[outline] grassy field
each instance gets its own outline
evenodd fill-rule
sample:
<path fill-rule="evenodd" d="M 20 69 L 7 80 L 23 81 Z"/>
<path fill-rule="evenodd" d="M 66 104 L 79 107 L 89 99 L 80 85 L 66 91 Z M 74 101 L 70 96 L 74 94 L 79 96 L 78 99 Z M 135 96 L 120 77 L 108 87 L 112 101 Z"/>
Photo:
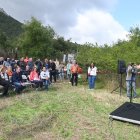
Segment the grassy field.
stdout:
<path fill-rule="evenodd" d="M 126 98 L 125 94 L 120 97 L 119 93 L 115 93 L 111 94 L 109 90 L 102 89 L 88 90 L 88 87 L 85 85 L 80 85 L 76 87 L 72 87 L 69 83 L 59 83 L 54 85 L 50 88 L 49 92 L 41 91 L 34 91 L 25 93 L 18 95 L 12 96 L 8 98 L 0 98 L 0 140 L 65 140 L 63 139 L 70 140 L 133 140 L 131 139 L 140 140 L 140 130 L 139 126 L 127 123 L 116 121 L 109 121 L 109 114 L 125 102 L 130 100 Z M 134 102 L 140 102 L 140 98 L 136 98 Z"/>

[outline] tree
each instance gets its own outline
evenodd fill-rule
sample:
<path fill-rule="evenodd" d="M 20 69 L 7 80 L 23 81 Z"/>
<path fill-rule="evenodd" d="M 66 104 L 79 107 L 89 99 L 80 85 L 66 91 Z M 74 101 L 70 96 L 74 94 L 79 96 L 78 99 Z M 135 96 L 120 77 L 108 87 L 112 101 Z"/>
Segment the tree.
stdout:
<path fill-rule="evenodd" d="M 129 36 L 130 40 L 131 41 L 137 45 L 138 46 L 140 46 L 140 30 L 138 26 L 134 27 L 131 27 L 129 32 L 130 32 Z"/>
<path fill-rule="evenodd" d="M 23 25 L 24 32 L 21 35 L 18 40 L 17 45 L 19 47 L 21 54 L 19 55 L 27 55 L 32 57 L 41 58 L 50 57 L 50 53 L 51 55 L 53 50 L 52 47 L 52 43 L 55 33 L 53 29 L 49 26 L 43 26 L 42 23 L 34 18 L 32 18 L 31 21 L 29 21 Z"/>

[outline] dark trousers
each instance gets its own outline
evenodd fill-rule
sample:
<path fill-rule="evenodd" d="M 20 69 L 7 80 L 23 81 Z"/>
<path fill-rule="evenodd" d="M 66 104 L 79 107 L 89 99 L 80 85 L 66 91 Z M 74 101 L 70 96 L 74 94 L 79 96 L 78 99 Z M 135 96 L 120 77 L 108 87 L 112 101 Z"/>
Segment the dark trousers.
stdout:
<path fill-rule="evenodd" d="M 3 95 L 7 95 L 8 94 L 8 90 L 10 86 L 10 85 L 9 81 L 3 80 L 5 79 L 0 78 L 0 86 L 1 84 L 4 88 L 3 89 Z"/>
<path fill-rule="evenodd" d="M 50 81 L 52 84 L 52 76 L 54 78 L 54 82 L 56 82 L 56 70 L 52 70 L 51 72 L 50 70 Z"/>
<path fill-rule="evenodd" d="M 42 88 L 43 86 L 43 81 L 39 80 L 34 80 L 30 82 L 34 83 L 36 88 L 40 88 L 38 87 Z"/>
<path fill-rule="evenodd" d="M 74 84 L 74 82 L 77 87 L 78 79 L 78 74 L 77 73 L 73 73 L 72 75 L 71 82 L 73 87 Z"/>

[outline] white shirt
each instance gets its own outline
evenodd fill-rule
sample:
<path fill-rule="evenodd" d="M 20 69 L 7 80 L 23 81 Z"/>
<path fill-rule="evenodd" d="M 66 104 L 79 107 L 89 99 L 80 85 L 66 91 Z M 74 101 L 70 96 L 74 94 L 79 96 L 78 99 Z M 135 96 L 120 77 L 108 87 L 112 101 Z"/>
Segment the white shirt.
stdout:
<path fill-rule="evenodd" d="M 4 73 L 1 72 L 0 74 L 1 78 L 7 81 L 9 80 L 8 76 L 6 72 Z"/>
<path fill-rule="evenodd" d="M 50 77 L 50 75 L 49 71 L 44 72 L 43 70 L 40 74 L 41 79 L 45 79 Z"/>
<path fill-rule="evenodd" d="M 88 74 L 92 76 L 96 76 L 97 74 L 97 67 L 91 68 L 89 66 L 88 70 Z"/>

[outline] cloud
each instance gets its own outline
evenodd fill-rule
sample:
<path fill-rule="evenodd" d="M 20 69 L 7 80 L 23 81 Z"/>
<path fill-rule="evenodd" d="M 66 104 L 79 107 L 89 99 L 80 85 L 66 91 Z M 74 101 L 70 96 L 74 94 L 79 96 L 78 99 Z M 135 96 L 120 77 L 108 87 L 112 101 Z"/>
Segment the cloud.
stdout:
<path fill-rule="evenodd" d="M 105 0 L 58 0 L 41 0 L 37 1 L 33 0 L 0 0 L 1 6 L 7 13 L 15 18 L 20 21 L 23 22 L 26 20 L 30 20 L 31 16 L 33 16 L 42 21 L 45 25 L 49 25 L 54 28 L 58 35 L 71 38 L 76 42 L 85 42 L 90 41 L 94 42 L 95 41 L 101 43 L 108 41 L 110 39 L 114 39 L 118 37 L 121 32 L 125 32 L 121 25 L 115 21 L 109 13 L 109 12 L 113 10 L 118 0 L 109 0 L 111 1 Z M 110 35 L 114 33 L 113 37 Z M 108 35 L 112 37 L 107 37 Z M 108 20 L 105 19 L 108 18 Z"/>
<path fill-rule="evenodd" d="M 37 1 L 33 0 L 0 0 L 1 6 L 12 16 L 16 18 L 22 22 L 25 20 L 28 20 L 32 17 L 30 16 L 34 16 L 47 24 L 53 24 L 57 29 L 59 26 L 60 30 L 64 28 L 66 29 L 67 27 L 72 26 L 75 24 L 77 18 L 77 14 L 92 8 L 98 8 L 102 9 L 107 10 L 111 9 L 115 4 L 117 0 L 112 0 L 108 2 L 108 0 L 69 0 L 71 1 L 65 0 L 41 0 Z"/>
<path fill-rule="evenodd" d="M 118 41 L 118 39 L 126 39 L 126 34 L 128 34 L 128 33 L 108 12 L 97 10 L 89 10 L 82 14 L 79 14 L 77 19 L 77 23 L 76 26 L 72 27 L 69 28 L 69 31 L 67 35 L 66 34 L 67 38 L 73 38 L 71 39 L 75 42 L 84 43 L 88 42 L 93 43 L 99 43 L 100 45 L 107 44 L 105 43 L 111 44 L 114 42 Z"/>

